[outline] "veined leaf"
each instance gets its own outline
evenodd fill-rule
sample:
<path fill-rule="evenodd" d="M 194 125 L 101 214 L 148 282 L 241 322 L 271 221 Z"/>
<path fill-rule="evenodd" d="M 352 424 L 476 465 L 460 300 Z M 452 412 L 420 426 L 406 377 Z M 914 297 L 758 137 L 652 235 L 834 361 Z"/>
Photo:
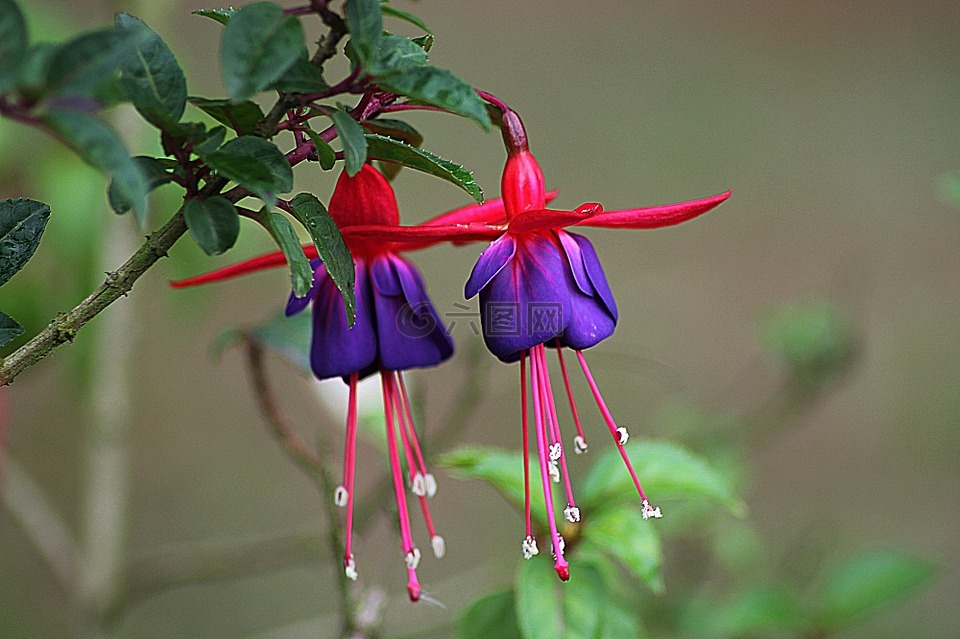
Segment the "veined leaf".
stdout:
<path fill-rule="evenodd" d="M 402 72 L 413 68 L 422 67 L 427 64 L 427 55 L 425 50 L 409 38 L 393 35 L 385 35 L 380 39 L 376 56 L 368 65 L 368 71 L 372 74 L 377 76 L 397 72 Z"/>
<path fill-rule="evenodd" d="M 225 25 L 230 21 L 231 17 L 237 13 L 238 9 L 228 8 L 223 8 L 219 9 L 197 10 L 192 12 L 193 15 L 197 15 L 209 18 Z"/>
<path fill-rule="evenodd" d="M 16 2 L 12 0 L 0 0 L 0 92 L 4 91 L 15 82 L 18 70 L 25 58 L 29 44 L 28 35 L 25 19 Z"/>
<path fill-rule="evenodd" d="M 270 2 L 258 2 L 245 6 L 230 18 L 223 35 L 221 50 L 221 60 L 224 82 L 230 96 L 237 101 L 247 98 L 276 82 L 297 60 L 305 44 L 302 25 L 295 16 L 286 15 L 279 6 Z"/>
<path fill-rule="evenodd" d="M 298 297 L 305 297 L 309 292 L 313 283 L 313 271 L 308 260 L 303 251 L 296 233 L 290 222 L 284 215 L 264 209 L 263 214 L 264 221 L 269 231 L 286 258 L 290 270 L 293 292 Z"/>
<path fill-rule="evenodd" d="M 661 543 L 653 521 L 644 520 L 639 510 L 627 508 L 607 508 L 596 512 L 591 512 L 583 527 L 583 537 L 610 557 L 622 563 L 639 580 L 654 592 L 663 592 L 663 581 L 660 572 L 663 557 Z"/>
<path fill-rule="evenodd" d="M 459 165 L 417 148 L 391 138 L 375 134 L 366 134 L 368 157 L 403 165 L 441 178 L 457 186 L 465 191 L 478 202 L 482 204 L 484 200 L 482 192 L 471 173 Z"/>
<path fill-rule="evenodd" d="M 172 175 L 167 171 L 179 166 L 174 160 L 156 158 L 145 156 L 137 156 L 133 158 L 147 184 L 148 191 L 152 191 L 157 188 L 172 181 Z M 123 199 L 118 187 L 112 180 L 108 189 L 108 200 L 111 207 L 118 214 L 127 213 L 132 207 L 131 203 Z"/>
<path fill-rule="evenodd" d="M 349 176 L 354 176 L 359 172 L 367 158 L 367 142 L 365 138 L 363 128 L 347 112 L 339 109 L 329 111 L 329 115 L 333 121 L 341 141 L 343 148 L 345 168 Z"/>
<path fill-rule="evenodd" d="M 553 639 L 557 637 L 568 639 L 592 639 L 605 636 L 604 630 L 609 614 L 608 607 L 611 602 L 599 572 L 590 565 L 577 565 L 568 583 L 561 583 L 548 561 L 541 557 L 535 557 L 528 561 L 521 562 L 516 575 L 516 610 L 520 628 L 525 639 Z"/>
<path fill-rule="evenodd" d="M 214 100 L 197 97 L 190 97 L 188 101 L 218 121 L 234 130 L 239 135 L 248 135 L 253 133 L 257 123 L 264 118 L 264 114 L 260 106 L 253 102 L 248 100 L 237 102 L 226 100 Z"/>
<path fill-rule="evenodd" d="M 304 131 L 313 143 L 318 156 L 318 162 L 323 170 L 328 170 L 332 169 L 336 161 L 336 157 L 335 152 L 328 142 L 322 138 L 319 134 L 308 128 Z"/>
<path fill-rule="evenodd" d="M 0 347 L 2 347 L 23 333 L 24 329 L 12 318 L 0 311 Z"/>
<path fill-rule="evenodd" d="M 290 191 L 293 186 L 293 177 L 292 170 L 285 156 L 271 142 L 255 136 L 242 136 L 229 141 L 216 151 L 204 157 L 209 166 L 226 178 L 235 182 L 248 189 L 267 204 L 273 204 L 276 194 Z"/>
<path fill-rule="evenodd" d="M 323 78 L 321 70 L 307 59 L 304 52 L 283 74 L 278 80 L 271 85 L 272 89 L 283 92 L 310 93 L 318 93 L 330 89 Z"/>
<path fill-rule="evenodd" d="M 396 8 L 391 5 L 381 1 L 380 7 L 381 13 L 388 16 L 394 17 L 407 22 L 421 29 L 429 34 L 432 34 L 432 32 L 423 20 L 416 16 L 408 12 Z"/>
<path fill-rule="evenodd" d="M 57 47 L 49 61 L 46 90 L 53 95 L 95 97 L 99 90 L 115 79 L 121 65 L 135 53 L 137 47 L 145 43 L 152 33 L 148 30 L 139 30 L 119 31 L 115 29 L 104 29 L 83 34 Z"/>
<path fill-rule="evenodd" d="M 135 53 L 121 60 L 121 86 L 139 112 L 150 122 L 161 129 L 167 129 L 179 122 L 186 105 L 187 90 L 185 77 L 174 55 L 167 45 L 159 36 L 140 20 L 127 14 L 121 13 L 116 16 L 116 26 L 121 32 L 141 33 L 144 39 L 135 47 Z"/>
<path fill-rule="evenodd" d="M 344 6 L 344 13 L 351 38 L 350 43 L 361 64 L 365 68 L 369 65 L 376 55 L 380 38 L 383 30 L 381 8 L 378 0 L 347 0 Z"/>
<path fill-rule="evenodd" d="M 471 86 L 447 70 L 429 66 L 406 69 L 402 72 L 391 73 L 375 78 L 378 86 L 397 94 L 409 97 L 413 100 L 439 107 L 474 120 L 485 130 L 489 130 L 491 123 L 483 102 Z"/>
<path fill-rule="evenodd" d="M 190 199 L 184 204 L 184 217 L 191 235 L 195 241 L 205 253 L 211 256 L 221 254 L 233 246 L 238 236 L 240 228 L 240 221 L 235 206 L 223 197 L 212 197 L 206 200 Z"/>
<path fill-rule="evenodd" d="M 0 201 L 0 286 L 5 283 L 26 264 L 35 252 L 50 215 L 50 208 L 45 204 L 34 200 L 18 198 L 19 199 L 7 199 Z"/>

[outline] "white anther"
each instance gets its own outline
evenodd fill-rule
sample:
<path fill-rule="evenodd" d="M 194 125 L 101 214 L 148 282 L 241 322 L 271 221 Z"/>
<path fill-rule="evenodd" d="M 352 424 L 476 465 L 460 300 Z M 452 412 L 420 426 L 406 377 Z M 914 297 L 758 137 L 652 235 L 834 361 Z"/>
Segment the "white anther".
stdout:
<path fill-rule="evenodd" d="M 559 483 L 561 478 L 560 473 L 558 466 L 556 462 L 552 460 L 548 462 L 548 470 L 553 482 L 555 483 Z"/>
<path fill-rule="evenodd" d="M 424 477 L 426 493 L 427 498 L 432 498 L 436 494 L 437 490 L 437 482 L 435 477 L 432 473 L 427 473 Z"/>
<path fill-rule="evenodd" d="M 662 518 L 661 508 L 657 507 L 653 507 L 646 499 L 642 503 L 642 515 L 643 519 L 656 518 Z"/>
<path fill-rule="evenodd" d="M 586 442 L 584 438 L 578 435 L 574 439 L 574 449 L 576 454 L 582 454 L 587 452 L 588 447 Z"/>
<path fill-rule="evenodd" d="M 563 511 L 564 517 L 568 522 L 573 523 L 580 521 L 581 516 L 580 513 L 580 509 L 574 506 L 570 505 Z"/>
<path fill-rule="evenodd" d="M 562 454 L 562 448 L 561 443 L 557 442 L 549 446 L 549 459 L 555 462 L 559 460 Z"/>
<path fill-rule="evenodd" d="M 416 495 L 421 497 L 426 495 L 426 489 L 424 476 L 419 472 L 413 477 L 412 484 L 412 492 Z"/>
<path fill-rule="evenodd" d="M 559 547 L 559 553 L 562 554 L 565 548 L 565 541 L 563 537 L 558 535 L 557 540 L 557 544 Z M 557 556 L 557 549 L 552 547 L 552 554 L 555 560 Z"/>
<path fill-rule="evenodd" d="M 445 543 L 444 538 L 438 535 L 434 535 L 431 539 L 431 543 L 435 557 L 439 559 L 443 557 L 445 553 Z"/>
<path fill-rule="evenodd" d="M 629 434 L 625 427 L 620 427 L 616 429 L 618 436 L 618 443 L 621 445 L 625 445 L 629 438 Z"/>
<path fill-rule="evenodd" d="M 335 505 L 339 507 L 343 507 L 347 505 L 348 501 L 349 494 L 346 488 L 342 486 L 338 486 L 335 490 L 334 497 L 334 501 Z"/>
<path fill-rule="evenodd" d="M 413 547 L 413 550 L 405 555 L 404 559 L 408 568 L 415 570 L 418 566 L 420 559 L 421 555 L 419 549 Z"/>
<path fill-rule="evenodd" d="M 345 569 L 344 567 L 345 575 L 350 579 L 356 581 L 358 577 L 356 566 L 353 556 L 351 555 L 345 563 Z"/>
<path fill-rule="evenodd" d="M 526 536 L 521 545 L 524 558 L 528 560 L 539 553 L 535 537 L 530 536 Z"/>

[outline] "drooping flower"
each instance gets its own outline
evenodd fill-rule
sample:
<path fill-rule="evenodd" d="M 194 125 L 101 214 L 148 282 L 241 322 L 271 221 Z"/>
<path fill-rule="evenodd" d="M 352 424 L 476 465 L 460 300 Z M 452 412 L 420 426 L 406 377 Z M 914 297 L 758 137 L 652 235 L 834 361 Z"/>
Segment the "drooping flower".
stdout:
<path fill-rule="evenodd" d="M 317 378 L 343 377 L 349 388 L 343 481 L 334 494 L 335 504 L 346 508 L 344 570 L 350 579 L 358 578 L 352 541 L 357 422 L 357 386 L 360 379 L 378 371 L 380 375 L 386 422 L 386 438 L 399 517 L 403 553 L 408 572 L 408 592 L 412 601 L 418 600 L 422 591 L 416 573 L 421 551 L 413 544 L 400 453 L 402 449 L 408 471 L 407 482 L 420 504 L 435 556 L 440 557 L 445 553 L 444 539 L 436 533 L 427 502 L 436 492 L 436 479 L 427 470 L 414 422 L 402 371 L 418 367 L 435 366 L 453 355 L 453 342 L 428 296 L 423 278 L 415 266 L 400 254 L 404 246 L 373 237 L 349 233 L 353 227 L 396 228 L 400 221 L 395 196 L 389 182 L 374 168 L 367 164 L 353 178 L 342 172 L 328 206 L 330 215 L 343 232 L 354 261 L 356 310 L 355 324 L 349 328 L 344 302 L 338 289 L 319 259 L 313 259 L 314 285 L 304 298 L 291 294 L 286 307 L 287 316 L 300 312 L 312 303 L 313 317 L 310 365 Z M 285 263 L 282 254 L 274 253 L 172 285 L 179 287 L 216 281 Z"/>

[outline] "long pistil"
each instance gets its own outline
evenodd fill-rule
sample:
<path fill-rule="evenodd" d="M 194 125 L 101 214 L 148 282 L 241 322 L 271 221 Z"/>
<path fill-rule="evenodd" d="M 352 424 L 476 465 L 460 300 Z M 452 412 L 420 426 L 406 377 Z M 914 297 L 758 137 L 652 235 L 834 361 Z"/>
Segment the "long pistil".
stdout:
<path fill-rule="evenodd" d="M 551 449 L 551 454 L 555 449 L 557 459 L 552 461 L 559 463 L 567 500 L 567 506 L 564 510 L 564 518 L 569 522 L 573 523 L 580 520 L 580 511 L 576 504 L 566 462 L 566 455 L 562 447 L 562 439 L 547 364 L 544 345 L 540 345 L 534 348 L 539 361 L 538 367 L 541 380 L 542 398 L 545 405 L 544 413 L 547 417 L 554 435 L 554 445 Z"/>
<path fill-rule="evenodd" d="M 335 503 L 339 506 L 347 508 L 346 517 L 344 568 L 346 576 L 353 580 L 357 580 L 357 572 L 352 550 L 353 508 L 354 504 L 354 487 L 356 452 L 357 412 L 357 395 L 358 373 L 354 372 L 350 375 L 349 386 L 349 392 L 344 461 L 343 484 L 336 489 L 335 496 Z"/>
<path fill-rule="evenodd" d="M 556 351 L 557 353 L 562 376 L 571 412 L 578 434 L 574 441 L 574 449 L 576 454 L 587 453 L 587 445 L 582 425 L 576 405 L 563 355 L 561 346 L 558 338 Z"/>
<path fill-rule="evenodd" d="M 532 531 L 529 462 L 528 413 L 527 400 L 526 365 L 527 352 L 524 348 L 521 352 L 520 361 L 520 383 L 522 426 L 522 442 L 524 477 L 524 503 L 525 525 L 525 537 L 522 543 L 522 551 L 525 559 L 529 559 L 539 552 Z"/>

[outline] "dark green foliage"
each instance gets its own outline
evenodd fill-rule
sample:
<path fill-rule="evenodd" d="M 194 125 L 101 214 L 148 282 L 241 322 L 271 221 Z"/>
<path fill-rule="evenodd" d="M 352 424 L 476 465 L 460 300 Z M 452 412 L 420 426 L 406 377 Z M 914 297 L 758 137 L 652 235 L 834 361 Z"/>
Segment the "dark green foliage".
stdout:
<path fill-rule="evenodd" d="M 281 214 L 264 209 L 262 213 L 264 223 L 286 258 L 290 270 L 293 292 L 298 297 L 304 297 L 310 291 L 313 281 L 313 272 L 308 260 L 303 252 L 300 242 L 294 229 L 289 220 Z"/>
<path fill-rule="evenodd" d="M 521 639 L 522 636 L 518 627 L 514 599 L 514 592 L 510 590 L 492 592 L 480 598 L 468 606 L 459 617 L 456 627 L 458 639 L 487 639 L 493 637 L 501 639 Z"/>
<path fill-rule="evenodd" d="M 313 143 L 317 153 L 318 158 L 318 162 L 323 170 L 329 170 L 334 167 L 336 160 L 336 155 L 334 149 L 318 134 L 314 131 L 310 129 L 306 129 L 305 133 Z"/>
<path fill-rule="evenodd" d="M 363 129 L 350 115 L 344 111 L 338 109 L 328 112 L 336 128 L 343 147 L 345 168 L 348 174 L 352 176 L 359 172 L 367 158 L 367 143 Z"/>
<path fill-rule="evenodd" d="M 197 97 L 190 97 L 189 102 L 220 122 L 233 130 L 239 135 L 248 135 L 253 133 L 256 125 L 265 116 L 259 105 L 249 100 L 238 101 L 222 100 L 214 100 Z"/>
<path fill-rule="evenodd" d="M 235 244 L 240 228 L 240 220 L 235 207 L 226 199 L 219 197 L 214 197 L 206 200 L 190 199 L 184 205 L 184 217 L 191 235 L 203 251 L 209 255 L 218 255 L 229 249 Z"/>
<path fill-rule="evenodd" d="M 126 95 L 145 119 L 161 129 L 167 129 L 178 123 L 186 106 L 187 90 L 185 77 L 171 50 L 159 36 L 137 18 L 121 13 L 116 16 L 116 27 L 122 32 L 143 35 L 142 40 L 130 54 L 121 61 L 121 85 Z"/>
<path fill-rule="evenodd" d="M 483 203 L 483 193 L 470 172 L 460 165 L 454 163 L 412 146 L 391 138 L 375 134 L 366 134 L 367 148 L 368 157 L 409 167 L 443 179 L 461 188 L 469 194 L 479 203 Z"/>
<path fill-rule="evenodd" d="M 24 17 L 16 3 L 11 0 L 0 0 L 0 93 L 15 82 L 18 69 L 26 57 L 28 46 L 28 35 Z"/>
<path fill-rule="evenodd" d="M 296 17 L 285 15 L 278 5 L 268 2 L 259 2 L 245 6 L 230 18 L 223 35 L 221 50 L 221 61 L 224 83 L 231 98 L 241 100 L 267 88 L 279 79 L 297 61 L 305 44 L 302 26 Z"/>
<path fill-rule="evenodd" d="M 7 199 L 0 202 L 0 286 L 5 283 L 26 264 L 35 252 L 50 215 L 50 208 L 43 203 L 27 199 Z"/>
<path fill-rule="evenodd" d="M 471 86 L 446 69 L 431 67 L 408 68 L 401 73 L 391 73 L 377 78 L 378 85 L 385 89 L 423 103 L 446 109 L 454 113 L 473 119 L 485 130 L 490 129 L 490 120 L 483 102 Z"/>
<path fill-rule="evenodd" d="M 156 37 L 150 29 L 130 29 L 121 31 L 116 29 L 104 29 L 83 34 L 57 47 L 49 59 L 46 89 L 47 95 L 63 97 L 67 96 L 96 98 L 99 92 L 110 83 L 115 81 L 121 64 L 128 62 L 135 56 L 137 48 L 150 40 L 151 36 Z"/>
<path fill-rule="evenodd" d="M 172 181 L 173 177 L 169 171 L 176 170 L 178 166 L 174 160 L 155 158 L 144 156 L 138 156 L 133 158 L 147 184 L 148 191 L 152 191 L 157 188 Z M 117 213 L 125 213 L 132 208 L 131 203 L 125 199 L 118 186 L 112 180 L 108 189 L 108 200 L 111 207 Z"/>
<path fill-rule="evenodd" d="M 253 136 L 242 136 L 228 142 L 216 151 L 204 157 L 208 165 L 226 178 L 233 181 L 246 188 L 266 203 L 272 205 L 277 194 L 290 191 L 293 186 L 293 177 L 291 168 L 285 156 L 271 143 L 261 138 Z"/>
<path fill-rule="evenodd" d="M 375 58 L 383 29 L 380 5 L 378 0 L 347 0 L 344 9 L 347 25 L 351 38 L 351 46 L 357 57 L 360 64 L 365 67 Z"/>
<path fill-rule="evenodd" d="M 304 51 L 302 56 L 296 60 L 270 88 L 284 92 L 317 93 L 325 91 L 329 88 L 319 68 L 310 62 Z"/>
<path fill-rule="evenodd" d="M 0 312 L 0 347 L 1 347 L 20 336 L 24 331 L 23 327 L 19 325 L 16 321 L 2 312 Z"/>
<path fill-rule="evenodd" d="M 230 20 L 238 11 L 237 9 L 229 8 L 222 8 L 220 9 L 197 10 L 192 12 L 193 15 L 197 15 L 209 18 L 218 22 L 221 24 L 226 25 Z"/>
<path fill-rule="evenodd" d="M 429 34 L 433 33 L 423 21 L 423 20 L 416 16 L 408 12 L 396 8 L 384 2 L 381 2 L 380 6 L 381 14 L 397 18 L 416 26 Z"/>

